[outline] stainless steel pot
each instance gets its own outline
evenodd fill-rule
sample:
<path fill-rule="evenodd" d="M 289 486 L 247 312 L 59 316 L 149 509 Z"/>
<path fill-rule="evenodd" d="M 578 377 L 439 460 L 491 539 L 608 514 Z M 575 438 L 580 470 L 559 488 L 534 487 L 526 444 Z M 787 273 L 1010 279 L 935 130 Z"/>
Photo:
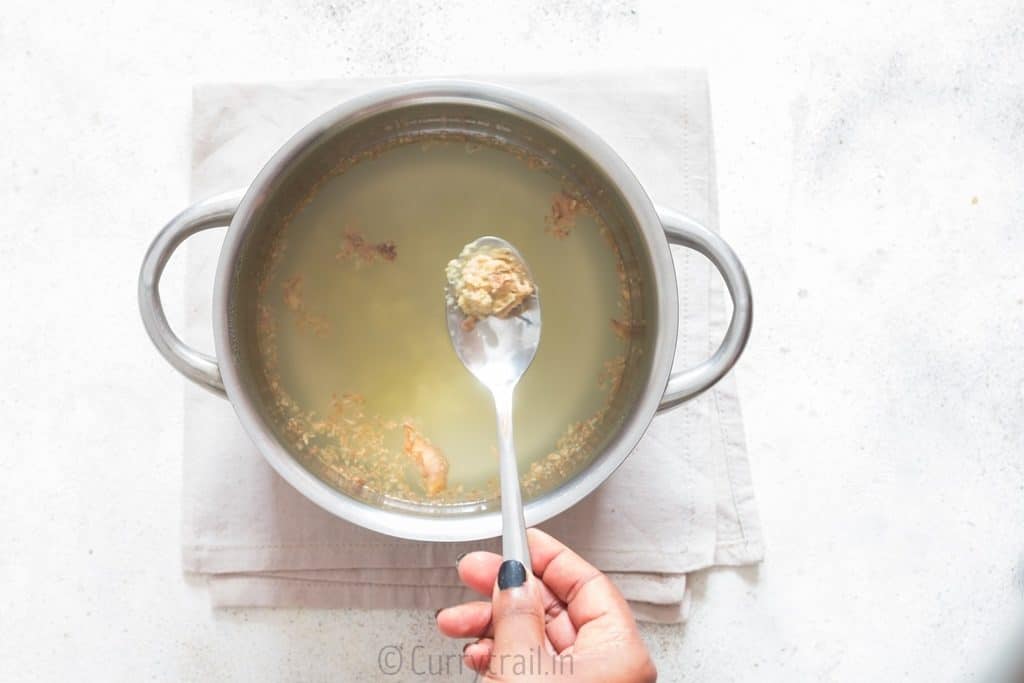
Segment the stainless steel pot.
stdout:
<path fill-rule="evenodd" d="M 390 87 L 346 102 L 308 124 L 274 155 L 247 190 L 229 193 L 197 203 L 171 220 L 155 238 L 142 263 L 138 292 L 142 318 L 151 339 L 163 356 L 186 377 L 231 401 L 241 423 L 263 456 L 292 486 L 333 514 L 378 532 L 406 538 L 439 541 L 472 540 L 500 535 L 501 518 L 498 508 L 437 513 L 429 509 L 403 509 L 369 504 L 332 488 L 305 468 L 281 443 L 262 414 L 236 329 L 246 292 L 238 290 L 239 278 L 273 207 L 294 205 L 297 187 L 308 187 L 311 178 L 322 172 L 323 160 L 397 132 L 452 131 L 501 138 L 556 155 L 608 199 L 606 209 L 618 215 L 629 229 L 615 238 L 628 244 L 632 263 L 643 281 L 648 301 L 644 314 L 647 334 L 644 362 L 632 370 L 633 389 L 617 429 L 607 437 L 602 448 L 580 472 L 556 488 L 526 503 L 525 515 L 528 525 L 539 523 L 573 506 L 605 481 L 633 450 L 657 411 L 672 407 L 705 391 L 726 374 L 740 356 L 750 333 L 752 314 L 751 292 L 744 268 L 724 240 L 690 218 L 654 205 L 627 166 L 603 140 L 568 115 L 537 99 L 500 87 L 475 82 L 429 81 Z M 158 284 L 171 253 L 190 235 L 209 228 L 229 226 L 220 255 L 213 296 L 214 357 L 189 347 L 171 330 L 162 308 Z M 703 253 L 720 270 L 733 300 L 733 315 L 727 332 L 716 353 L 696 367 L 672 372 L 678 321 L 678 300 L 670 244 L 682 245 Z"/>

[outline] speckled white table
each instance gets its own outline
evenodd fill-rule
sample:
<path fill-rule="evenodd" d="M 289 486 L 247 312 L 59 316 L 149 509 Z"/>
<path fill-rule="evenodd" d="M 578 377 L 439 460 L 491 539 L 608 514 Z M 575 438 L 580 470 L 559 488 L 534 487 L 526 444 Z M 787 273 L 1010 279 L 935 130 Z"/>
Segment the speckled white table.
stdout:
<path fill-rule="evenodd" d="M 209 610 L 204 594 L 182 579 L 178 558 L 182 382 L 150 347 L 136 315 L 134 282 L 142 252 L 156 229 L 187 202 L 189 89 L 196 80 L 274 80 L 354 75 L 521 71 L 637 64 L 707 64 L 711 69 L 723 232 L 748 265 L 756 297 L 755 333 L 738 372 L 768 547 L 763 567 L 695 576 L 693 616 L 687 626 L 644 628 L 665 681 L 963 680 L 982 674 L 1021 608 L 1024 513 L 1024 194 L 1024 7 L 1016 0 L 928 3 L 840 2 L 708 3 L 703 7 L 616 2 L 442 3 L 295 2 L 98 3 L 7 1 L 0 22 L 0 311 L 0 680 L 334 681 L 379 679 L 378 652 L 387 644 L 449 654 L 426 612 Z M 181 321 L 181 263 L 164 278 L 172 318 Z M 395 680 L 418 680 L 410 665 Z"/>

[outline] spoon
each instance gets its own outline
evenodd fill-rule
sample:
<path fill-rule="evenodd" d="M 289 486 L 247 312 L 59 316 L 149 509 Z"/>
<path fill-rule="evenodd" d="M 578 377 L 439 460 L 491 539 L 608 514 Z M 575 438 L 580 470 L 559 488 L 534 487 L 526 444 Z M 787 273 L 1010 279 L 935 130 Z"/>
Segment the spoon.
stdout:
<path fill-rule="evenodd" d="M 513 436 L 512 410 L 514 390 L 519 380 L 534 359 L 539 343 L 541 328 L 540 294 L 534 286 L 534 293 L 522 303 L 516 315 L 505 318 L 490 316 L 477 320 L 475 325 L 464 325 L 467 317 L 456 302 L 457 298 L 450 281 L 446 288 L 447 327 L 456 353 L 468 370 L 492 392 L 497 417 L 502 523 L 503 558 L 521 561 L 528 576 L 532 573 Z M 484 236 L 467 245 L 470 253 L 480 250 L 507 249 L 522 263 L 531 281 L 532 277 L 523 257 L 509 242 L 496 237 Z"/>

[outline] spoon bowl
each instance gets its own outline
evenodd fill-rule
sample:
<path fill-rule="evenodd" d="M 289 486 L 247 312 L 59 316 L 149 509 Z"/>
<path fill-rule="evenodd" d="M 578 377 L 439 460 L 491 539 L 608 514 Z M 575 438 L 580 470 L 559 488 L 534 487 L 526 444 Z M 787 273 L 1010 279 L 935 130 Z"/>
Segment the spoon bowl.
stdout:
<path fill-rule="evenodd" d="M 475 325 L 467 326 L 467 317 L 455 302 L 457 298 L 450 282 L 446 288 L 446 307 L 448 331 L 457 355 L 474 376 L 488 387 L 510 384 L 515 385 L 532 362 L 539 345 L 541 326 L 541 310 L 538 290 L 524 301 L 515 315 L 505 318 L 490 316 L 476 321 Z M 508 249 L 523 264 L 529 277 L 533 281 L 532 274 L 521 254 L 508 241 L 492 236 L 484 236 L 467 245 L 474 251 L 492 249 Z"/>

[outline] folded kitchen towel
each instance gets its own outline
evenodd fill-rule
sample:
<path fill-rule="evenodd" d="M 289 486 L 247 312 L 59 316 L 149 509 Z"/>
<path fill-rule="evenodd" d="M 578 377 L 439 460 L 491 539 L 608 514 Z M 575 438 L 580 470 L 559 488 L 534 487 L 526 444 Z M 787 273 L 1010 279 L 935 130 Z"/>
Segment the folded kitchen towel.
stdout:
<path fill-rule="evenodd" d="M 331 516 L 291 488 L 266 464 L 241 428 L 228 401 L 189 384 L 185 400 L 183 565 L 186 572 L 204 575 L 215 606 L 410 607 L 434 608 L 470 598 L 452 570 L 457 556 L 466 549 L 499 549 L 498 540 L 472 543 L 422 543 L 383 536 Z M 762 538 L 751 484 L 738 399 L 732 378 L 728 376 L 711 391 L 656 418 L 633 454 L 605 484 L 575 507 L 541 526 L 613 577 L 642 620 L 673 622 L 686 619 L 686 573 L 718 564 L 740 565 L 760 561 Z M 706 76 L 700 70 L 486 78 L 546 99 L 583 121 L 617 149 L 656 202 L 686 213 L 717 230 L 712 140 Z M 343 100 L 397 79 L 378 79 L 279 84 L 216 84 L 194 88 L 192 199 L 247 185 L 274 151 L 305 123 Z M 676 367 L 694 366 L 712 352 L 728 322 L 722 284 L 702 257 L 685 249 L 674 249 L 681 309 Z M 210 322 L 211 287 L 221 235 L 205 233 L 188 241 L 186 301 L 186 336 L 197 345 L 212 345 Z"/>

